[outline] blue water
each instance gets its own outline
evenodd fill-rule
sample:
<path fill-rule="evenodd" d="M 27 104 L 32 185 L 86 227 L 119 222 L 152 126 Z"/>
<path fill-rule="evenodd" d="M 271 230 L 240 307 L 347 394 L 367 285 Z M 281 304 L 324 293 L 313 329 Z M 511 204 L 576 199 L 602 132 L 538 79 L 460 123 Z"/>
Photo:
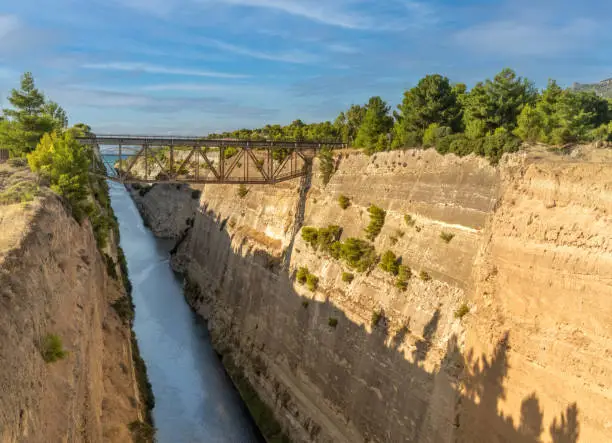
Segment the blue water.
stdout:
<path fill-rule="evenodd" d="M 144 226 L 136 207 L 123 186 L 115 183 L 109 183 L 112 206 L 119 221 L 122 247 L 126 255 L 136 311 L 134 327 L 142 356 L 146 363 L 156 402 L 153 414 L 159 443 L 246 443 L 263 441 L 255 427 L 249 414 L 223 368 L 211 345 L 206 325 L 194 314 L 185 301 L 180 280 L 171 269 L 169 263 L 169 251 L 173 244 L 158 239 Z"/>

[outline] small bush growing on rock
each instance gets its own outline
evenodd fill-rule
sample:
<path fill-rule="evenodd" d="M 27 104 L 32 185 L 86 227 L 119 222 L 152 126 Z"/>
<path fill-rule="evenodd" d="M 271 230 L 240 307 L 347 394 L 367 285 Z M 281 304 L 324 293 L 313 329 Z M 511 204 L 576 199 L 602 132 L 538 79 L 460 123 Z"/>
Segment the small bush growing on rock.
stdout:
<path fill-rule="evenodd" d="M 385 222 L 386 212 L 382 209 L 374 205 L 371 205 L 368 210 L 370 217 L 370 222 L 367 228 L 365 229 L 367 238 L 372 241 L 376 238 L 381 231 L 383 226 Z"/>
<path fill-rule="evenodd" d="M 309 271 L 307 267 L 300 267 L 297 272 L 296 275 L 296 280 L 301 284 L 305 284 L 307 280 L 307 276 L 309 275 Z"/>
<path fill-rule="evenodd" d="M 414 226 L 416 222 L 414 218 L 411 215 L 407 214 L 404 217 L 404 219 L 407 225 L 411 227 L 413 227 Z"/>
<path fill-rule="evenodd" d="M 426 271 L 422 270 L 419 274 L 419 278 L 423 281 L 430 281 L 431 279 L 431 277 Z"/>
<path fill-rule="evenodd" d="M 468 306 L 464 302 L 455 312 L 455 318 L 461 319 L 462 318 L 469 313 L 470 310 Z"/>
<path fill-rule="evenodd" d="M 363 240 L 355 238 L 350 238 L 340 245 L 340 255 L 343 260 L 345 260 L 349 267 L 355 269 L 359 272 L 365 272 L 371 268 L 376 263 L 377 259 L 375 250 L 373 246 L 367 242 Z"/>
<path fill-rule="evenodd" d="M 399 260 L 393 252 L 389 250 L 384 253 L 381 259 L 381 263 L 378 265 L 381 269 L 392 274 L 393 275 L 397 275 L 399 271 Z"/>
<path fill-rule="evenodd" d="M 116 281 L 118 279 L 118 275 L 116 269 L 116 265 L 112 257 L 111 258 L 108 254 L 104 253 L 104 257 L 106 262 L 107 270 L 107 274 Z"/>
<path fill-rule="evenodd" d="M 12 167 L 18 168 L 27 166 L 28 164 L 27 160 L 26 158 L 18 157 L 13 157 L 15 158 L 11 158 L 8 160 L 8 164 Z"/>
<path fill-rule="evenodd" d="M 332 176 L 335 171 L 335 167 L 333 155 L 332 150 L 325 148 L 320 151 L 319 156 L 320 166 L 319 166 L 322 179 L 324 185 L 328 184 Z"/>
<path fill-rule="evenodd" d="M 319 278 L 314 275 L 309 273 L 306 278 L 306 285 L 309 290 L 313 292 L 315 291 L 318 285 L 319 279 Z"/>
<path fill-rule="evenodd" d="M 326 252 L 330 252 L 331 245 L 339 240 L 342 232 L 342 228 L 336 225 L 331 225 L 326 228 L 319 229 L 317 237 L 317 242 L 322 251 Z"/>
<path fill-rule="evenodd" d="M 399 265 L 398 270 L 397 278 L 395 284 L 396 287 L 404 292 L 407 288 L 408 282 L 412 275 L 411 269 L 405 265 Z"/>
<path fill-rule="evenodd" d="M 119 298 L 111 305 L 116 312 L 119 316 L 125 323 L 129 323 L 133 321 L 134 317 L 134 306 L 130 298 L 126 296 L 123 296 Z"/>
<path fill-rule="evenodd" d="M 59 336 L 55 334 L 47 334 L 41 341 L 39 346 L 41 354 L 45 362 L 50 363 L 57 361 L 66 357 L 68 353 L 63 349 L 61 340 Z"/>
<path fill-rule="evenodd" d="M 242 184 L 238 187 L 237 192 L 237 194 L 239 198 L 244 198 L 248 193 L 249 192 L 247 188 L 244 184 Z"/>
<path fill-rule="evenodd" d="M 303 301 L 302 302 L 302 306 L 304 309 L 308 308 L 309 304 L 309 301 L 305 300 Z"/>
<path fill-rule="evenodd" d="M 440 237 L 441 239 L 447 243 L 448 243 L 454 238 L 454 234 L 445 232 L 441 232 Z"/>
<path fill-rule="evenodd" d="M 379 323 L 383 316 L 383 312 L 382 309 L 380 309 L 373 312 L 371 320 L 371 326 L 372 328 L 376 327 Z"/>
<path fill-rule="evenodd" d="M 237 154 L 239 153 L 238 148 L 230 146 L 231 147 L 224 148 L 224 155 L 225 159 L 227 159 L 231 158 Z"/>
<path fill-rule="evenodd" d="M 350 283 L 353 281 L 354 277 L 353 273 L 343 272 L 342 277 L 342 281 L 346 283 Z"/>
<path fill-rule="evenodd" d="M 350 205 L 350 199 L 344 195 L 340 195 L 338 199 L 339 205 L 343 210 L 347 209 Z"/>
<path fill-rule="evenodd" d="M 329 317 L 328 321 L 328 325 L 333 328 L 336 328 L 338 323 L 338 322 L 337 318 L 331 317 Z"/>
<path fill-rule="evenodd" d="M 313 227 L 306 227 L 302 228 L 302 239 L 313 248 L 316 248 L 318 243 L 318 229 Z"/>
<path fill-rule="evenodd" d="M 139 443 L 147 443 L 155 441 L 154 439 L 155 433 L 155 429 L 149 424 L 145 422 L 139 421 L 132 421 L 128 426 L 132 435 L 134 442 Z"/>

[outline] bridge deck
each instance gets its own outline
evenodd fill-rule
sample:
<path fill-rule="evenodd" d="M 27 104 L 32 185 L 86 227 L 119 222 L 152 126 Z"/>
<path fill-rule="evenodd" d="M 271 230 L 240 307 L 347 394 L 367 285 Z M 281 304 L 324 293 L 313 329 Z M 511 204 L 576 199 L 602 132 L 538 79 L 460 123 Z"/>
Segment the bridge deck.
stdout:
<path fill-rule="evenodd" d="M 301 177 L 308 173 L 312 160 L 319 150 L 325 147 L 337 148 L 346 146 L 341 142 L 318 141 L 273 141 L 228 139 L 214 140 L 201 137 L 177 137 L 114 135 L 84 137 L 78 138 L 81 143 L 94 146 L 113 145 L 118 147 L 119 161 L 112 164 L 103 158 L 103 165 L 98 163 L 95 167 L 94 173 L 122 183 L 160 183 L 273 184 Z M 131 146 L 139 146 L 137 152 L 123 149 Z"/>
<path fill-rule="evenodd" d="M 248 147 L 254 149 L 270 148 L 305 149 L 319 149 L 324 146 L 337 148 L 346 147 L 346 144 L 338 141 L 286 141 L 247 140 L 233 139 L 206 139 L 205 137 L 167 136 L 146 136 L 124 135 L 106 135 L 102 136 L 81 137 L 77 138 L 80 143 L 88 145 L 100 145 L 151 146 L 164 147 L 168 146 L 183 147 Z"/>

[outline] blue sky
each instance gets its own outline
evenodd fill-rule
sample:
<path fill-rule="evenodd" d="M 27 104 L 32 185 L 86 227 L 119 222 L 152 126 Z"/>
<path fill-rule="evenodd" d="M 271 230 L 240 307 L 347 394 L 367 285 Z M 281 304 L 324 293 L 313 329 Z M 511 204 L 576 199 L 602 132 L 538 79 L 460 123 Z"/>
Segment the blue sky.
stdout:
<path fill-rule="evenodd" d="M 308 122 L 332 119 L 352 103 L 364 103 L 371 95 L 380 95 L 394 106 L 401 101 L 402 93 L 427 73 L 440 73 L 470 86 L 509 65 L 542 87 L 550 76 L 566 86 L 575 81 L 590 82 L 612 77 L 612 2 L 608 0 L 467 0 L 463 1 L 363 0 L 78 0 L 0 0 L 0 94 L 3 105 L 11 87 L 17 86 L 20 72 L 32 70 L 40 88 L 67 110 L 72 123 L 85 121 L 98 133 L 204 134 L 208 132 L 289 122 L 299 117 Z"/>

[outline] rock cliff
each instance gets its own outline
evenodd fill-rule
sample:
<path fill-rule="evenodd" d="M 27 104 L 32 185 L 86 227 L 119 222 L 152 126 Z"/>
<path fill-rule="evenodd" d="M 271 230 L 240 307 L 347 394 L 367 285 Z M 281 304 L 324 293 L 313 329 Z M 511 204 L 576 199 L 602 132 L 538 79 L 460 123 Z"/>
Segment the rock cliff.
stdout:
<path fill-rule="evenodd" d="M 345 442 L 555 441 L 606 441 L 612 439 L 609 362 L 612 279 L 612 244 L 611 240 L 612 164 L 581 157 L 560 157 L 544 152 L 509 156 L 497 168 L 476 157 L 440 156 L 433 151 L 398 151 L 367 157 L 355 152 L 343 152 L 331 181 L 325 187 L 315 172 L 311 181 L 267 187 L 252 186 L 244 198 L 238 197 L 235 186 L 206 185 L 192 227 L 178 246 L 172 263 L 187 276 L 188 299 L 196 311 L 207 319 L 213 342 L 258 421 L 270 439 L 288 435 L 294 441 Z M 405 291 L 397 287 L 395 277 L 377 267 L 363 274 L 348 268 L 345 262 L 305 243 L 299 231 L 304 226 L 323 228 L 333 224 L 342 227 L 341 240 L 364 236 L 370 204 L 386 210 L 385 224 L 373 243 L 379 255 L 391 249 L 413 273 Z M 304 267 L 319 280 L 309 288 L 296 282 L 295 270 Z M 342 210 L 338 197 L 347 196 L 351 205 Z"/>
<path fill-rule="evenodd" d="M 62 441 L 115 442 L 132 441 L 129 424 L 143 419 L 133 364 L 130 326 L 121 319 L 110 304 L 126 295 L 121 280 L 109 276 L 109 266 L 99 251 L 89 222 L 77 223 L 59 198 L 49 191 L 43 190 L 41 196 L 25 206 L 20 204 L 0 207 L 1 248 L 0 253 L 0 437 L 1 442 L 58 442 Z M 47 335 L 58 336 L 66 356 L 54 363 L 46 363 L 42 355 Z M 107 250 L 109 254 L 117 255 L 112 238 Z M 115 266 L 114 273 L 120 274 L 119 266 Z"/>

